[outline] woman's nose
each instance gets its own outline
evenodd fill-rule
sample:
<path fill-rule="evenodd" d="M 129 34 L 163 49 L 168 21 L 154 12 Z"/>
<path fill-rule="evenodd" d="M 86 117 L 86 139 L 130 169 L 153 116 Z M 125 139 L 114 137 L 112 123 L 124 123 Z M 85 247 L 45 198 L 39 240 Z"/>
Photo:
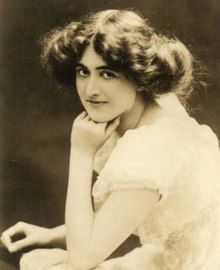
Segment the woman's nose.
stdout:
<path fill-rule="evenodd" d="M 95 96 L 95 95 L 99 95 L 101 91 L 99 90 L 101 90 L 99 85 L 98 80 L 92 77 L 90 77 L 86 86 L 85 92 L 88 97 Z"/>

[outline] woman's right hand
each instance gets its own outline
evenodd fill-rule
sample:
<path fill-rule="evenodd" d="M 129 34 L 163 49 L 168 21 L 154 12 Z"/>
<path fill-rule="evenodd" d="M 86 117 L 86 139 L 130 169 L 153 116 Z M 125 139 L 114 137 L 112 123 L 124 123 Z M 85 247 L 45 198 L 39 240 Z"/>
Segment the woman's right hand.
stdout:
<path fill-rule="evenodd" d="M 92 153 L 94 154 L 104 143 L 111 135 L 113 131 L 117 128 L 120 122 L 119 116 L 111 121 L 107 122 L 94 122 L 85 111 L 76 117 L 76 118 L 73 123 L 73 125 L 71 135 L 71 144 L 74 145 L 75 150 L 77 147 L 82 153 L 82 151 Z"/>
<path fill-rule="evenodd" d="M 44 246 L 49 245 L 51 244 L 54 237 L 54 233 L 53 229 L 46 228 L 30 224 L 23 222 L 18 222 L 18 223 L 8 229 L 2 233 L 1 240 L 2 242 L 10 252 L 15 252 L 27 247 L 29 247 L 33 245 L 40 246 Z M 19 234 L 24 234 L 26 238 L 12 242 L 12 237 Z"/>

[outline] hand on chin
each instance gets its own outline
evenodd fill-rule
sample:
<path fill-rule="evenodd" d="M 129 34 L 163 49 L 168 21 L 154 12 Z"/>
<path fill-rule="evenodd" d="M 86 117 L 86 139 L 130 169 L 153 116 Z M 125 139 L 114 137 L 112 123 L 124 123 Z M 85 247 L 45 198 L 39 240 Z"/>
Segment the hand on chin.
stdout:
<path fill-rule="evenodd" d="M 102 115 L 99 116 L 95 116 L 91 114 L 88 111 L 87 113 L 88 115 L 91 120 L 96 123 L 105 123 L 112 124 L 110 123 L 114 122 L 115 119 L 118 118 L 120 119 L 121 115 L 117 115 L 112 117 L 105 117 Z"/>

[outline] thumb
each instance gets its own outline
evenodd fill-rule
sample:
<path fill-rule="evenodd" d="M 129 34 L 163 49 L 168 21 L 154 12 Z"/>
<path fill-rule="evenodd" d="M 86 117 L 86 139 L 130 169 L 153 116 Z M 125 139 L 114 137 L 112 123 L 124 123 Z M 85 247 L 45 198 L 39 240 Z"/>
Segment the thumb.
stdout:
<path fill-rule="evenodd" d="M 22 249 L 30 246 L 34 244 L 34 240 L 30 237 L 27 236 L 26 238 L 22 239 L 12 243 L 8 248 L 9 251 L 12 252 L 16 252 Z"/>
<path fill-rule="evenodd" d="M 112 132 L 118 127 L 120 122 L 120 118 L 118 117 L 112 121 L 107 125 L 106 129 L 106 133 L 109 135 L 111 135 Z"/>

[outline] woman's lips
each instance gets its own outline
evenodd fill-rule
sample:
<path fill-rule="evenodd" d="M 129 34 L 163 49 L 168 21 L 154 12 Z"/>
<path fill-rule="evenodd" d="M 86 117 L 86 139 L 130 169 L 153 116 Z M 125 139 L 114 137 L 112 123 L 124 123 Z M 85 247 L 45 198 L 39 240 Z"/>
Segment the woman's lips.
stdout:
<path fill-rule="evenodd" d="M 100 106 L 107 103 L 108 102 L 103 101 L 99 101 L 87 100 L 87 104 L 88 103 L 93 106 Z"/>

